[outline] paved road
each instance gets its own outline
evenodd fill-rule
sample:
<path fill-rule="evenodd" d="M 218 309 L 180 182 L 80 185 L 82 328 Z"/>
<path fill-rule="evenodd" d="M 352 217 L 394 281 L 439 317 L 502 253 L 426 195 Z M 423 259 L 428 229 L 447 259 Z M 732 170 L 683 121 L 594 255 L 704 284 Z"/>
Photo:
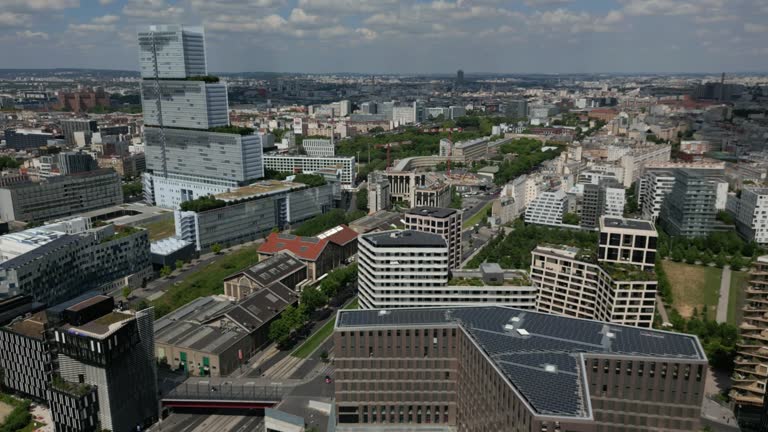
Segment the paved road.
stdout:
<path fill-rule="evenodd" d="M 155 432 L 163 431 L 166 432 L 206 432 L 210 431 L 221 432 L 248 432 L 261 430 L 263 419 L 263 411 L 257 410 L 252 411 L 248 410 L 241 411 L 213 411 L 209 413 L 175 412 L 168 417 L 161 423 L 155 425 L 149 430 Z"/>
<path fill-rule="evenodd" d="M 731 270 L 729 266 L 723 266 L 718 303 L 716 314 L 716 322 L 721 323 L 727 323 L 729 294 L 731 282 Z"/>

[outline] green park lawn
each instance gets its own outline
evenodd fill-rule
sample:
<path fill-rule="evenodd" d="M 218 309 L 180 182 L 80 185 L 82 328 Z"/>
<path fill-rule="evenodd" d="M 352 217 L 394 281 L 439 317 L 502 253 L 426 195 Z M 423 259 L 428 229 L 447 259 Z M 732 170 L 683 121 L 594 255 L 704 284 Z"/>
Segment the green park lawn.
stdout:
<path fill-rule="evenodd" d="M 186 277 L 179 282 L 174 284 L 163 296 L 151 303 L 156 309 L 156 317 L 160 317 L 198 298 L 216 294 L 223 294 L 223 279 L 240 270 L 258 263 L 258 247 L 250 246 L 238 250 L 226 253 L 211 264 L 198 268 L 196 272 Z"/>
<path fill-rule="evenodd" d="M 671 286 L 673 299 L 673 306 L 683 317 L 688 318 L 692 316 L 695 308 L 700 314 L 706 305 L 708 318 L 714 319 L 716 314 L 722 270 L 718 268 L 684 264 L 670 261 L 663 261 L 662 265 L 669 281 Z"/>
<path fill-rule="evenodd" d="M 731 273 L 731 282 L 729 294 L 727 323 L 735 325 L 739 325 L 742 318 L 742 309 L 745 297 L 745 290 L 747 286 L 749 278 L 749 272 L 737 271 Z"/>

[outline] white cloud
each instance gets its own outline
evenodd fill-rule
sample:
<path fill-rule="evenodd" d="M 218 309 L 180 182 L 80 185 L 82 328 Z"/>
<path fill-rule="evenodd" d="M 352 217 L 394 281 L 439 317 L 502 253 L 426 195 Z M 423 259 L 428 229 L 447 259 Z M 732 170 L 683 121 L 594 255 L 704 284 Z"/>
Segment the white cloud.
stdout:
<path fill-rule="evenodd" d="M 120 17 L 115 15 L 105 15 L 101 17 L 97 17 L 92 19 L 92 23 L 99 24 L 113 24 L 119 21 Z"/>
<path fill-rule="evenodd" d="M 102 5 L 108 5 L 112 3 L 113 3 L 114 0 L 99 0 L 99 3 Z"/>
<path fill-rule="evenodd" d="M 298 8 L 293 8 L 288 18 L 288 21 L 294 24 L 309 27 L 327 24 L 331 23 L 336 22 L 335 18 L 325 16 L 309 14 L 302 9 Z"/>
<path fill-rule="evenodd" d="M 298 7 L 305 10 L 314 11 L 325 13 L 336 13 L 346 15 L 352 15 L 364 13 L 369 13 L 383 11 L 400 4 L 401 0 L 299 0 Z"/>
<path fill-rule="evenodd" d="M 692 1 L 670 0 L 622 0 L 625 12 L 630 15 L 688 15 L 700 13 L 705 9 L 707 5 L 711 6 L 714 0 L 696 0 Z"/>
<path fill-rule="evenodd" d="M 0 12 L 0 25 L 12 27 L 10 26 L 21 26 L 25 24 L 27 20 L 27 16 L 21 14 L 9 12 Z"/>
<path fill-rule="evenodd" d="M 83 24 L 69 24 L 68 29 L 72 31 L 80 33 L 91 32 L 102 32 L 115 31 L 115 25 L 103 24 L 85 23 Z"/>
<path fill-rule="evenodd" d="M 555 30 L 560 30 L 572 33 L 595 32 L 608 32 L 618 30 L 617 24 L 621 23 L 624 19 L 624 14 L 620 11 L 610 11 L 604 16 L 594 16 L 586 12 L 576 12 L 566 9 L 561 8 L 551 11 L 537 12 L 532 15 L 529 24 L 533 29 L 544 28 L 548 31 Z"/>
<path fill-rule="evenodd" d="M 696 16 L 694 19 L 696 23 L 706 24 L 722 22 L 737 20 L 739 18 L 735 15 L 723 14 L 718 15 L 714 15 Z"/>
<path fill-rule="evenodd" d="M 368 28 L 358 28 L 354 31 L 358 34 L 364 39 L 370 41 L 370 40 L 374 40 L 378 37 L 378 33 L 375 31 Z"/>
<path fill-rule="evenodd" d="M 76 8 L 80 6 L 79 0 L 0 0 L 0 6 L 5 9 L 12 10 L 36 11 L 53 10 L 60 10 L 72 8 Z"/>
<path fill-rule="evenodd" d="M 164 0 L 129 0 L 122 10 L 123 14 L 127 16 L 140 18 L 165 19 L 175 19 L 180 17 L 183 13 L 184 9 L 180 7 L 168 5 Z"/>
<path fill-rule="evenodd" d="M 36 32 L 28 30 L 24 30 L 26 31 L 16 32 L 17 37 L 24 39 L 36 39 L 47 40 L 49 39 L 49 35 L 47 33 L 43 32 Z"/>
<path fill-rule="evenodd" d="M 768 32 L 768 25 L 760 24 L 749 23 L 745 23 L 744 26 L 744 30 L 749 33 L 763 33 Z"/>
<path fill-rule="evenodd" d="M 230 13 L 234 11 L 245 13 L 254 12 L 258 9 L 274 9 L 286 5 L 288 0 L 188 0 L 189 7 L 194 10 L 206 13 L 219 14 L 223 12 Z"/>

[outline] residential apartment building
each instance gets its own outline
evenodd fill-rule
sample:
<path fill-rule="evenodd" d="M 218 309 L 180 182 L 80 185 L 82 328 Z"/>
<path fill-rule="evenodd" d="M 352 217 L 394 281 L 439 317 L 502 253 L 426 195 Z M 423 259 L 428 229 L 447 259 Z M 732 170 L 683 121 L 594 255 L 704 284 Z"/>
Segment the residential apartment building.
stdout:
<path fill-rule="evenodd" d="M 653 271 L 657 242 L 657 234 L 653 225 L 646 221 L 603 217 L 600 224 L 599 246 L 597 252 L 564 246 L 539 246 L 532 252 L 531 279 L 538 290 L 536 307 L 538 311 L 641 327 L 651 327 L 654 318 L 657 281 Z"/>
<path fill-rule="evenodd" d="M 670 236 L 703 237 L 713 231 L 727 229 L 724 225 L 717 220 L 717 213 L 725 208 L 728 186 L 727 182 L 721 177 L 697 170 L 685 169 L 675 170 L 675 182 L 671 191 L 666 195 L 660 213 L 661 225 Z"/>
<path fill-rule="evenodd" d="M 61 122 L 62 135 L 64 135 L 66 143 L 72 146 L 76 146 L 81 147 L 91 140 L 90 138 L 94 132 L 98 132 L 98 123 L 96 120 L 80 119 L 68 119 Z M 75 135 L 78 135 L 87 142 L 78 142 L 79 140 Z"/>
<path fill-rule="evenodd" d="M 764 245 L 768 244 L 768 188 L 746 187 L 741 190 L 740 196 L 733 194 L 728 197 L 728 209 L 734 216 L 737 232 L 748 242 L 754 241 L 760 245 Z"/>
<path fill-rule="evenodd" d="M 333 140 L 329 139 L 323 139 L 313 138 L 311 139 L 306 139 L 302 140 L 302 146 L 307 155 L 311 157 L 335 157 L 335 148 Z"/>
<path fill-rule="evenodd" d="M 461 233 L 462 229 L 463 213 L 459 210 L 447 208 L 423 207 L 417 207 L 406 211 L 404 215 L 405 225 L 405 229 L 410 230 L 438 234 L 446 241 L 448 248 L 448 265 L 451 270 L 460 268 L 462 260 L 462 244 Z"/>
<path fill-rule="evenodd" d="M 202 29 L 171 25 L 159 26 L 147 26 L 140 28 L 138 34 L 142 83 L 142 102 L 145 125 L 144 134 L 147 172 L 143 176 L 145 200 L 160 207 L 177 209 L 182 202 L 212 194 L 222 193 L 264 177 L 262 138 L 249 129 L 229 126 L 227 87 L 216 78 L 207 76 L 205 56 L 205 40 Z"/>
<path fill-rule="evenodd" d="M 568 201 L 566 195 L 563 190 L 543 192 L 530 202 L 525 211 L 525 220 L 527 223 L 544 225 L 561 225 L 563 216 L 567 212 L 568 206 Z"/>
<path fill-rule="evenodd" d="M 438 234 L 407 230 L 375 232 L 360 235 L 358 243 L 358 284 L 361 307 L 366 309 L 383 308 L 429 307 L 459 305 L 506 304 L 523 308 L 533 308 L 535 299 L 535 290 L 524 278 L 504 272 L 496 267 L 481 268 L 480 272 L 454 271 L 456 279 L 449 279 L 449 249 L 445 240 Z"/>
<path fill-rule="evenodd" d="M 96 170 L 64 176 L 56 176 L 39 182 L 17 183 L 0 188 L 0 221 L 18 221 L 33 222 L 46 221 L 71 215 L 116 205 L 123 203 L 122 187 L 119 176 L 112 170 Z"/>
<path fill-rule="evenodd" d="M 339 311 L 334 332 L 335 360 L 335 398 L 336 430 L 340 432 L 427 429 L 434 431 L 483 432 L 494 431 L 517 432 L 626 432 L 645 431 L 686 432 L 699 430 L 707 361 L 703 348 L 696 336 L 545 314 L 504 306 Z"/>
<path fill-rule="evenodd" d="M 585 228 L 593 229 L 597 228 L 601 216 L 610 216 L 619 217 L 623 216 L 625 201 L 625 190 L 622 185 L 612 178 L 600 180 L 596 185 L 591 183 L 583 185 L 583 190 L 580 225 Z"/>
<path fill-rule="evenodd" d="M 133 311 L 114 308 L 114 300 L 110 297 L 98 296 L 69 307 L 66 312 L 68 320 L 53 331 L 58 355 L 59 371 L 63 384 L 53 386 L 61 391 L 57 397 L 52 394 L 49 401 L 57 431 L 69 424 L 83 421 L 81 411 L 70 410 L 71 400 L 86 406 L 86 399 L 96 392 L 98 430 L 108 429 L 114 432 L 130 432 L 146 426 L 147 422 L 158 416 L 156 363 L 154 357 L 154 310 Z"/>
<path fill-rule="evenodd" d="M 669 162 L 671 155 L 671 145 L 666 145 L 647 144 L 649 145 L 634 147 L 620 158 L 620 165 L 623 169 L 623 187 L 629 187 L 640 178 L 646 165 L 662 162 Z"/>
<path fill-rule="evenodd" d="M 334 157 L 318 157 L 302 156 L 280 155 L 264 155 L 264 169 L 269 169 L 280 172 L 293 174 L 304 173 L 313 173 L 320 170 L 332 168 L 341 170 L 341 181 L 342 185 L 349 186 L 353 185 L 356 174 L 355 167 L 355 158 L 342 156 Z"/>
<path fill-rule="evenodd" d="M 664 199 L 674 186 L 675 178 L 673 171 L 665 170 L 652 169 L 646 171 L 644 175 L 638 180 L 636 194 L 643 219 L 649 220 L 654 222 L 658 219 Z"/>

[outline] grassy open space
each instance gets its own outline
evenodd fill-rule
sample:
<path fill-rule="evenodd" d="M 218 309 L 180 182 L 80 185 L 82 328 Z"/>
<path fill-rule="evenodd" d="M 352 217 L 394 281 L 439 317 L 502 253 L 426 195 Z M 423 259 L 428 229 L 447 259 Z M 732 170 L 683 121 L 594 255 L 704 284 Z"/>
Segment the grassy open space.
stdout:
<path fill-rule="evenodd" d="M 174 236 L 175 234 L 175 224 L 173 216 L 159 221 L 153 222 L 144 225 L 142 226 L 148 230 L 150 241 L 154 241 Z"/>
<path fill-rule="evenodd" d="M 226 253 L 211 264 L 198 268 L 196 272 L 175 283 L 163 296 L 151 303 L 155 308 L 156 317 L 160 317 L 174 310 L 195 299 L 206 296 L 223 293 L 223 279 L 233 273 L 258 263 L 258 249 L 255 245 L 235 251 Z"/>
<path fill-rule="evenodd" d="M 463 222 L 463 228 L 468 228 L 473 226 L 476 224 L 484 222 L 487 215 L 488 210 L 492 207 L 492 201 L 490 201 L 479 211 L 474 215 L 468 219 Z"/>
<path fill-rule="evenodd" d="M 335 322 L 335 315 L 328 320 L 329 321 L 308 338 L 304 343 L 291 353 L 292 356 L 302 358 L 306 358 L 310 355 L 332 334 Z M 358 309 L 359 307 L 358 298 L 356 297 L 342 309 Z"/>
<path fill-rule="evenodd" d="M 714 319 L 716 314 L 722 270 L 718 268 L 683 264 L 670 261 L 663 261 L 662 264 L 671 286 L 673 298 L 673 305 L 682 316 L 686 318 L 691 317 L 695 307 L 700 314 L 706 304 L 709 319 Z"/>
<path fill-rule="evenodd" d="M 742 318 L 742 309 L 745 297 L 745 290 L 747 286 L 749 278 L 749 273 L 741 271 L 735 272 L 735 271 L 731 273 L 731 282 L 729 294 L 727 323 L 735 325 L 739 325 Z"/>

